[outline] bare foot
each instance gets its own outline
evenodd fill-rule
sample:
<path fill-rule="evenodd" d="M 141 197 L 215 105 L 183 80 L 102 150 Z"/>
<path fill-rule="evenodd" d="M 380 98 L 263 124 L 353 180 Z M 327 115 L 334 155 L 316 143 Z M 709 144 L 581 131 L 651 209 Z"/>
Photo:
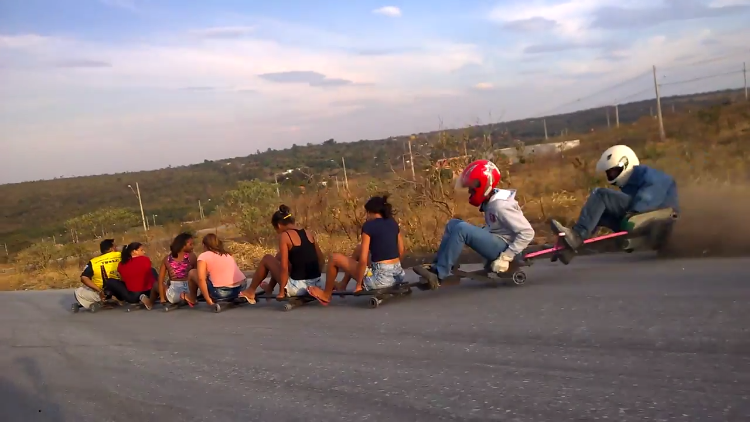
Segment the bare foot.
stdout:
<path fill-rule="evenodd" d="M 317 286 L 311 286 L 307 288 L 309 294 L 316 299 L 323 305 L 325 306 L 329 305 L 330 301 L 330 296 L 326 296 L 325 292 Z"/>

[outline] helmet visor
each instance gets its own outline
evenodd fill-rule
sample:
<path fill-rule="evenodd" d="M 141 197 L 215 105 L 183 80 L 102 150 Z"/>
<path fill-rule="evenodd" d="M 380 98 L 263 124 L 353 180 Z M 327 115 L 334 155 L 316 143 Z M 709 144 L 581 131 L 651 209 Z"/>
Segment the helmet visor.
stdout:
<path fill-rule="evenodd" d="M 479 186 L 479 181 L 475 179 L 468 179 L 463 174 L 457 178 L 454 188 L 457 191 L 463 191 L 468 189 L 470 194 L 473 194 Z"/>
<path fill-rule="evenodd" d="M 623 171 L 625 167 L 617 166 L 609 169 L 605 171 L 606 176 L 609 182 L 611 182 L 617 178 Z"/>

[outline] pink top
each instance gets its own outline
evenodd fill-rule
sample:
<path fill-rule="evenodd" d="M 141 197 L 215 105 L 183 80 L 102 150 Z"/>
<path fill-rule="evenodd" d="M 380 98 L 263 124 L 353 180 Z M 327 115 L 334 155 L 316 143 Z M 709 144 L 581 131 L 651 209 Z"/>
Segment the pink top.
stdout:
<path fill-rule="evenodd" d="M 211 251 L 207 251 L 200 254 L 196 260 L 206 262 L 208 279 L 209 277 L 212 285 L 217 288 L 224 287 L 234 287 L 238 285 L 246 278 L 231 255 L 220 255 Z"/>

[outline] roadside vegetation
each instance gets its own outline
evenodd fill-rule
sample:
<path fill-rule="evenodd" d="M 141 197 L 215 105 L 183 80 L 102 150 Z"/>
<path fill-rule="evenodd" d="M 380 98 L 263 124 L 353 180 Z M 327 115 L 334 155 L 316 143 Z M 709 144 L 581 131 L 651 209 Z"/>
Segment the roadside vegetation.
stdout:
<path fill-rule="evenodd" d="M 263 254 L 274 252 L 275 237 L 270 224 L 270 216 L 280 203 L 290 205 L 299 223 L 315 231 L 324 252 L 349 252 L 357 242 L 364 215 L 363 204 L 371 194 L 390 193 L 409 253 L 430 253 L 437 248 L 445 222 L 455 216 L 477 222 L 482 220 L 481 214 L 466 203 L 465 192 L 453 192 L 453 171 L 435 166 L 438 158 L 468 156 L 452 161 L 451 168 L 459 170 L 472 159 L 491 158 L 501 167 L 503 187 L 517 189 L 519 201 L 537 232 L 536 242 L 542 243 L 551 240 L 547 222 L 552 217 L 567 223 L 573 222 L 591 188 L 608 186 L 602 176 L 594 172 L 594 164 L 603 150 L 614 144 L 627 144 L 635 150 L 643 163 L 664 170 L 676 177 L 681 190 L 700 185 L 745 185 L 750 174 L 750 104 L 744 100 L 699 107 L 695 106 L 663 114 L 667 141 L 660 141 L 657 120 L 648 115 L 619 127 L 600 127 L 577 134 L 571 132 L 567 138 L 581 140 L 580 146 L 560 153 L 521 156 L 519 162 L 512 163 L 498 152 L 497 132 L 488 131 L 480 135 L 437 132 L 434 148 L 444 152 L 439 156 L 421 156 L 413 178 L 410 165 L 382 166 L 378 172 L 350 172 L 347 188 L 341 177 L 338 184 L 314 182 L 301 186 L 281 185 L 277 195 L 277 185 L 263 179 L 235 181 L 232 189 L 213 195 L 206 219 L 188 225 L 170 224 L 151 227 L 145 240 L 139 214 L 120 208 L 105 208 L 65 221 L 66 238 L 54 245 L 52 241 L 37 242 L 18 253 L 1 267 L 6 272 L 0 275 L 0 290 L 75 287 L 82 265 L 97 252 L 98 238 L 114 237 L 120 246 L 132 240 L 148 241 L 148 252 L 155 264 L 166 254 L 172 237 L 182 231 L 197 233 L 201 230 L 215 231 L 228 240 L 243 270 L 251 270 Z"/>

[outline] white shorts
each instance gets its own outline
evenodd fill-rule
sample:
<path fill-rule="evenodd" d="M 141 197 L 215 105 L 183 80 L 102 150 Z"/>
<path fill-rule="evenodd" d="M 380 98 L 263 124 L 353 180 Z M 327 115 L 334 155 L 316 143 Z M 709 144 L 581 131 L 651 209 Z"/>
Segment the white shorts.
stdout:
<path fill-rule="evenodd" d="M 173 304 L 179 303 L 181 300 L 181 295 L 183 292 L 186 293 L 188 292 L 188 281 L 172 281 L 168 288 L 166 292 L 166 297 L 168 301 Z"/>
<path fill-rule="evenodd" d="M 285 289 L 287 293 L 290 297 L 299 296 L 303 296 L 308 295 L 307 288 L 311 286 L 316 286 L 322 289 L 326 288 L 322 282 L 322 277 L 317 277 L 317 278 L 306 280 L 296 280 L 289 278 Z"/>

